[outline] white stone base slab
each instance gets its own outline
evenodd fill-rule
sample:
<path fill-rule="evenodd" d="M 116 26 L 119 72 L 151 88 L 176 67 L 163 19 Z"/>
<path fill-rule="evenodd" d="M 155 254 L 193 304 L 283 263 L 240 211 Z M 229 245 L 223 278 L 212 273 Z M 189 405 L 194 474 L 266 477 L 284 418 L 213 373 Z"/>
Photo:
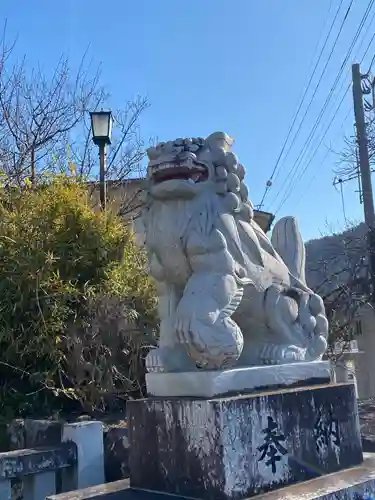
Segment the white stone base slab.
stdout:
<path fill-rule="evenodd" d="M 235 368 L 226 370 L 164 373 L 147 373 L 146 378 L 147 391 L 150 396 L 169 397 L 203 397 L 208 398 L 229 393 L 248 393 L 256 389 L 278 386 L 287 386 L 311 379 L 319 379 L 331 382 L 331 369 L 329 361 L 313 361 L 279 365 Z"/>

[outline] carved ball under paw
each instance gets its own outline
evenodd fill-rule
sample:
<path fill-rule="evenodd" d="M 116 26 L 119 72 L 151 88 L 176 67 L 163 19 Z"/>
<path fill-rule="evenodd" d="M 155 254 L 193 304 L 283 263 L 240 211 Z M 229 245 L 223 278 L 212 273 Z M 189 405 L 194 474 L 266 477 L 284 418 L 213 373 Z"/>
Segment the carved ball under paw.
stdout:
<path fill-rule="evenodd" d="M 208 326 L 194 321 L 190 333 L 190 342 L 184 344 L 188 353 L 200 369 L 211 370 L 229 368 L 235 365 L 241 354 L 243 349 L 243 338 L 241 330 L 235 322 L 229 318 L 220 325 Z"/>

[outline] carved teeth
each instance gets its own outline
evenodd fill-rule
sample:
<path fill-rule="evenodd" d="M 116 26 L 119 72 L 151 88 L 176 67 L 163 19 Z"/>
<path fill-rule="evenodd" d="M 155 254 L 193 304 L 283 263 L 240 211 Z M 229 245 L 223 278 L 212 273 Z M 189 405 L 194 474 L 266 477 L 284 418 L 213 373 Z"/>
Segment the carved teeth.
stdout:
<path fill-rule="evenodd" d="M 173 164 L 169 163 L 164 163 L 166 164 L 155 165 L 151 167 L 153 172 L 156 172 L 161 171 L 166 169 L 179 168 L 179 166 L 178 165 L 174 166 Z M 188 162 L 188 163 L 182 165 L 182 168 L 198 170 L 202 172 L 204 172 L 204 168 L 196 165 L 192 162 Z"/>
<path fill-rule="evenodd" d="M 171 165 L 166 163 L 167 164 L 162 164 L 154 166 L 153 169 L 155 171 L 163 170 L 166 169 L 171 168 Z"/>

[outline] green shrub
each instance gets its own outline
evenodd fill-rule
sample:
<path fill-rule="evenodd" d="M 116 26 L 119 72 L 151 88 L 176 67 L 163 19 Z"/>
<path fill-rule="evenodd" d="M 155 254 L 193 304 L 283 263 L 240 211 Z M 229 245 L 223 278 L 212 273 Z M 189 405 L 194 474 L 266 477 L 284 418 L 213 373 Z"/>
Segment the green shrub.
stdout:
<path fill-rule="evenodd" d="M 116 398 L 125 399 L 131 391 L 139 391 L 143 383 L 143 350 L 153 339 L 156 323 L 154 290 L 146 271 L 146 259 L 144 253 L 135 246 L 132 233 L 120 219 L 109 213 L 93 212 L 84 186 L 66 177 L 58 177 L 35 190 L 3 191 L 0 197 L 0 412 L 4 416 L 39 414 L 62 410 L 68 411 L 79 406 L 89 410 L 108 407 Z"/>

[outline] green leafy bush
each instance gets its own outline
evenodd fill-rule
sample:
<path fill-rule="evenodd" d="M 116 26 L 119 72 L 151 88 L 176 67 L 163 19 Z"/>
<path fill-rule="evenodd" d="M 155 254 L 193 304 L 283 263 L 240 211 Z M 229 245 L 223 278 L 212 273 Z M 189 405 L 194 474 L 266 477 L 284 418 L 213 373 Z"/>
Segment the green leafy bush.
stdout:
<path fill-rule="evenodd" d="M 84 186 L 66 177 L 58 177 L 35 189 L 20 191 L 3 190 L 0 197 L 0 413 L 4 416 L 39 414 L 82 407 L 88 410 L 108 408 L 117 398 L 124 399 L 132 392 L 141 390 L 143 382 L 143 356 L 145 348 L 154 341 L 156 322 L 154 289 L 146 271 L 146 259 L 144 253 L 135 246 L 132 233 L 120 219 L 109 213 L 94 212 Z"/>

